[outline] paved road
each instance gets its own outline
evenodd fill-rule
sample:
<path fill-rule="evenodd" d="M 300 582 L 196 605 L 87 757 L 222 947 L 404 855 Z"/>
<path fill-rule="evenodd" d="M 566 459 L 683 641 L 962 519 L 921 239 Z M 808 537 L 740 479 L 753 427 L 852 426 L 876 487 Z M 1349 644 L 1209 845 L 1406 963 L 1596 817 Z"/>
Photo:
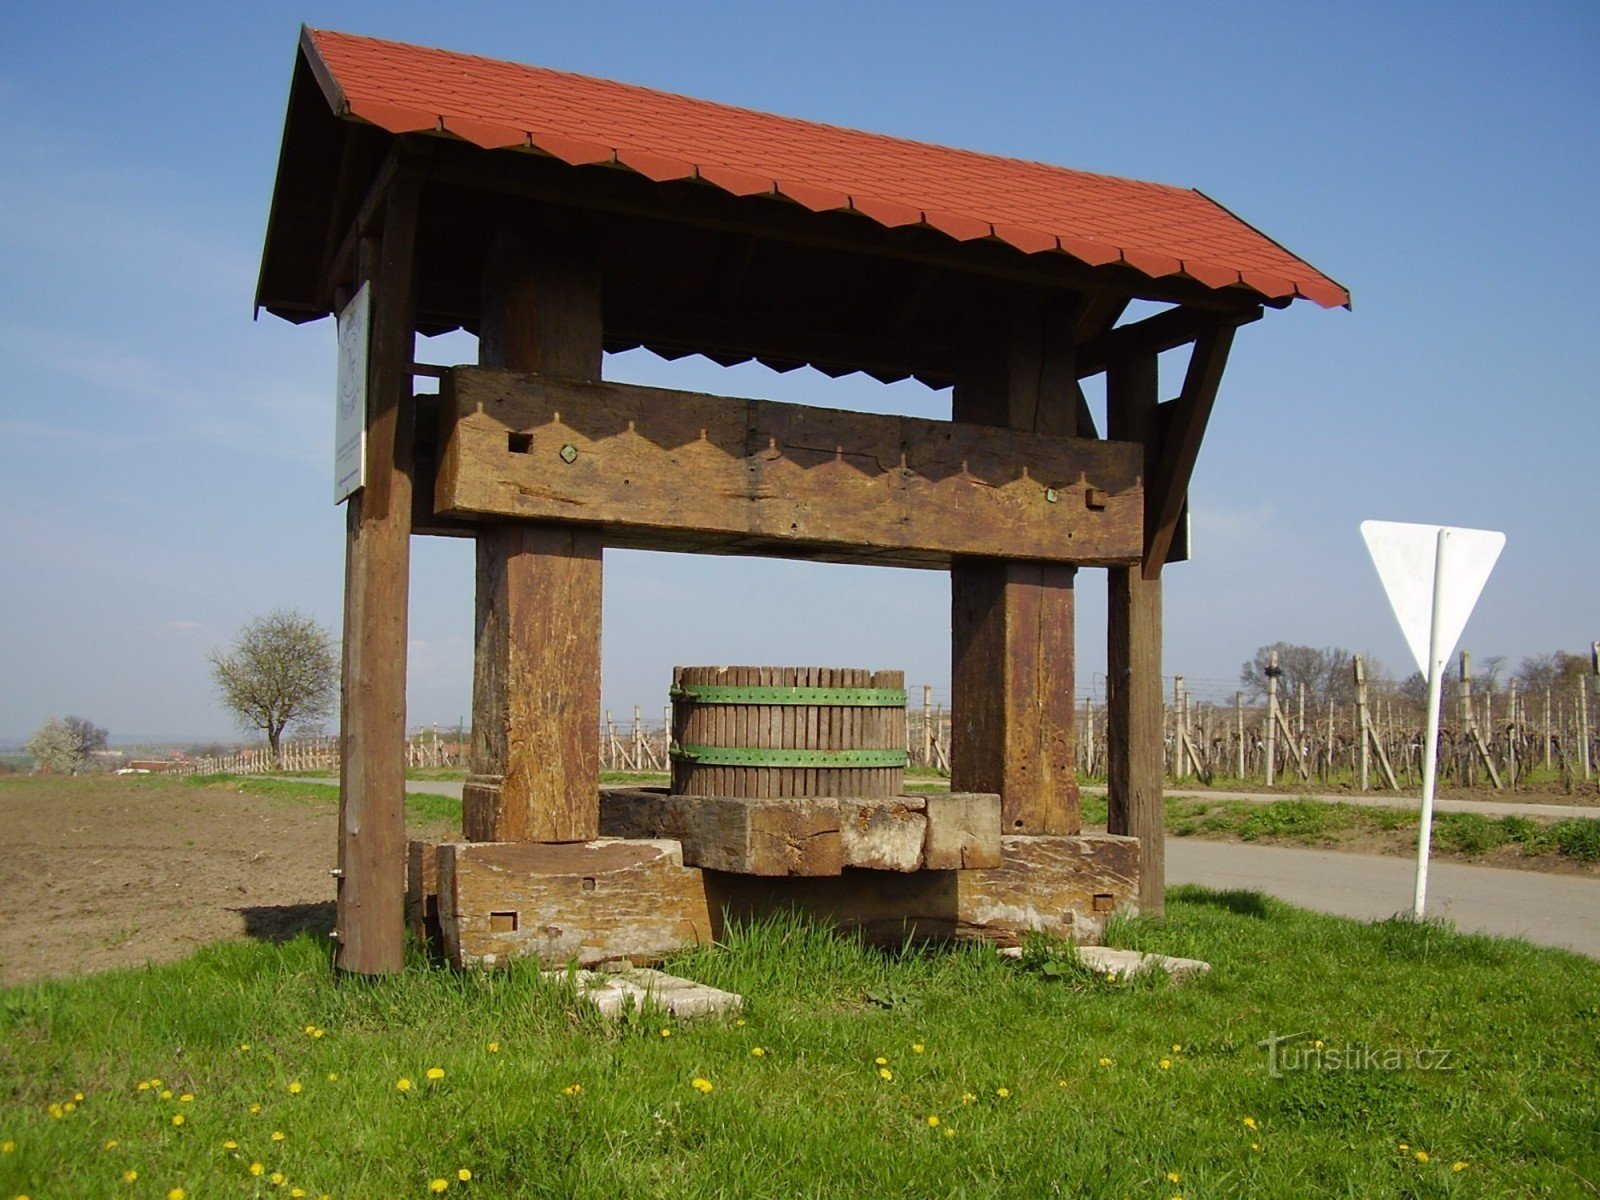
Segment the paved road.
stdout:
<path fill-rule="evenodd" d="M 1273 793 L 1216 791 L 1200 789 L 1167 788 L 1167 798 L 1204 799 L 1266 803 L 1288 799 L 1301 799 L 1332 803 L 1345 803 L 1360 807 L 1386 807 L 1420 811 L 1420 795 L 1384 793 Z M 1600 807 L 1589 805 L 1567 805 L 1515 799 L 1480 800 L 1435 798 L 1435 810 L 1446 812 L 1475 812 L 1489 816 L 1522 815 L 1558 819 L 1577 817 L 1600 818 Z M 1082 789 L 1085 793 L 1105 795 L 1104 785 L 1089 785 Z"/>
<path fill-rule="evenodd" d="M 1414 859 L 1408 858 L 1170 838 L 1166 842 L 1168 882 L 1256 890 L 1313 910 L 1365 920 L 1383 919 L 1410 908 L 1414 885 Z M 1452 920 L 1460 931 L 1522 937 L 1538 944 L 1569 949 L 1600 959 L 1600 879 L 1438 862 L 1430 865 L 1428 915 Z M 1508 808 L 1532 815 L 1600 816 L 1600 809 L 1506 803 Z M 408 791 L 461 797 L 460 781 L 409 781 Z M 1204 793 L 1228 798 L 1267 800 L 1282 798 L 1248 793 Z M 1486 811 L 1479 801 L 1454 801 L 1459 805 L 1475 811 Z M 1372 799 L 1368 803 L 1396 804 L 1396 798 Z"/>

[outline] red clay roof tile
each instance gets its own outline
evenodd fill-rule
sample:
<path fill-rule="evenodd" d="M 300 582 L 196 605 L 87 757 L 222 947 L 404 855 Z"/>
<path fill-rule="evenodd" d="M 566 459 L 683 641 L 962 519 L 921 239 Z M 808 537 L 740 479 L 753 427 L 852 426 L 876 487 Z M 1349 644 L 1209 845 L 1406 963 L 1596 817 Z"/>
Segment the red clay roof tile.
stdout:
<path fill-rule="evenodd" d="M 1198 191 L 976 153 L 743 109 L 591 77 L 333 32 L 308 30 L 306 39 L 336 107 L 394 133 L 446 129 L 488 148 L 529 144 L 573 165 L 617 161 L 658 182 L 695 176 L 738 196 L 773 192 L 818 211 L 849 207 L 889 227 L 924 222 L 961 241 L 995 237 L 1026 253 L 1065 252 L 1095 267 L 1121 261 L 1153 277 L 1184 273 L 1210 288 L 1244 284 L 1270 300 L 1303 296 L 1328 307 L 1350 303 L 1345 289 Z"/>

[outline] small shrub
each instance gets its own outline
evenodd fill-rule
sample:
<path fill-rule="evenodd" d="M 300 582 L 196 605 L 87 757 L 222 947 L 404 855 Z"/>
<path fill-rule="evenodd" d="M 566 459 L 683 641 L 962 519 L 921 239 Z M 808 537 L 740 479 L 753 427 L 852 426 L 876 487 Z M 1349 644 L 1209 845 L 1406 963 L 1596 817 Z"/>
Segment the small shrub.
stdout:
<path fill-rule="evenodd" d="M 1551 830 L 1556 845 L 1561 853 L 1584 862 L 1600 862 L 1600 820 L 1579 818 L 1558 821 Z"/>

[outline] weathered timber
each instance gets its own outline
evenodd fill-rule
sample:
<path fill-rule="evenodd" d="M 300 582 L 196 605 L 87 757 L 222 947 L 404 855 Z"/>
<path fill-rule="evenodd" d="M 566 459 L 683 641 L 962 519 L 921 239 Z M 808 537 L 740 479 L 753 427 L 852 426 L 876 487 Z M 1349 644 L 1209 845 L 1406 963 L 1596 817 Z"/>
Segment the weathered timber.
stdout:
<path fill-rule="evenodd" d="M 919 797 L 899 797 L 839 799 L 838 804 L 841 851 L 844 863 L 852 867 L 889 871 L 910 872 L 922 869 L 929 826 L 925 802 Z"/>
<path fill-rule="evenodd" d="M 441 515 L 578 521 L 603 529 L 607 544 L 669 549 L 736 549 L 742 539 L 760 539 L 762 554 L 831 552 L 842 561 L 945 566 L 955 554 L 1097 564 L 1133 562 L 1143 551 L 1139 450 L 1121 444 L 1014 430 L 463 367 L 444 379 L 435 509 Z"/>
<path fill-rule="evenodd" d="M 1108 830 L 1138 838 L 1141 848 L 1140 909 L 1156 916 L 1164 911 L 1164 739 L 1161 672 L 1162 637 L 1160 576 L 1148 579 L 1139 567 L 1117 567 L 1108 571 Z M 1111 435 L 1145 442 L 1150 469 L 1156 461 L 1157 360 L 1153 354 L 1114 360 L 1107 374 L 1108 426 Z"/>
<path fill-rule="evenodd" d="M 602 543 L 594 531 L 563 525 L 510 522 L 484 526 L 477 540 L 476 636 L 473 711 L 473 779 L 464 794 L 464 835 L 473 840 L 583 842 L 598 835 L 598 806 Z M 496 367 L 553 370 L 577 377 L 598 378 L 601 366 L 600 280 L 597 266 L 580 244 L 563 241 L 548 231 L 535 245 L 519 234 L 503 233 L 496 241 L 485 271 L 480 359 Z"/>
<path fill-rule="evenodd" d="M 456 965 L 497 965 L 519 956 L 533 956 L 551 965 L 588 965 L 625 958 L 644 963 L 721 936 L 726 919 L 746 920 L 792 909 L 870 941 L 896 943 L 908 938 L 978 938 L 1014 945 L 1033 930 L 1091 945 L 1103 937 L 1105 921 L 1114 913 L 1136 913 L 1140 847 L 1135 839 L 1105 835 L 1005 837 L 1000 865 L 988 869 L 904 872 L 848 868 L 839 876 L 768 878 L 683 867 L 675 842 L 630 840 L 554 846 L 529 843 L 442 843 L 438 848 L 438 907 L 444 952 Z"/>
<path fill-rule="evenodd" d="M 953 792 L 945 794 L 931 793 L 924 798 L 928 832 L 924 850 L 924 868 L 931 870 L 951 870 L 997 867 L 1002 864 L 1001 841 L 1002 820 L 1000 796 L 990 793 Z"/>
<path fill-rule="evenodd" d="M 655 961 L 677 949 L 709 942 L 713 935 L 713 918 L 702 871 L 683 866 L 678 845 L 670 841 L 598 841 L 582 844 L 455 842 L 438 846 L 438 908 L 445 952 L 456 966 L 492 966 L 518 956 L 533 956 L 554 967 L 572 962 L 585 966 L 611 960 Z"/>
<path fill-rule="evenodd" d="M 359 974 L 389 974 L 402 969 L 405 913 L 404 749 L 413 417 L 408 369 L 413 353 L 414 262 L 420 183 L 414 172 L 397 175 L 383 200 L 382 239 L 364 239 L 360 275 L 372 289 L 371 341 L 369 351 L 365 486 L 348 499 L 340 733 L 341 751 L 335 966 Z"/>
<path fill-rule="evenodd" d="M 685 865 L 763 876 L 810 875 L 838 875 L 844 866 L 839 802 L 833 799 L 698 797 L 677 796 L 658 789 L 606 788 L 600 798 L 601 831 L 604 836 L 634 839 L 673 839 L 681 843 Z"/>
<path fill-rule="evenodd" d="M 998 793 L 1002 800 L 1002 831 L 1012 834 L 1066 834 L 1078 832 L 1080 806 L 1075 767 L 1074 642 L 1074 566 L 1058 563 L 1002 561 L 992 548 L 987 559 L 963 558 L 952 565 L 952 789 L 959 791 Z M 1023 436 L 1076 431 L 1077 395 L 1071 339 L 1072 314 L 1024 311 L 1015 318 L 1002 343 L 975 348 L 955 385 L 952 412 L 957 421 Z M 1087 492 L 1073 501 L 1100 502 Z"/>
<path fill-rule="evenodd" d="M 405 908 L 406 926 L 423 945 L 437 945 L 439 936 L 437 897 L 437 841 L 414 839 L 407 842 Z"/>
<path fill-rule="evenodd" d="M 1162 431 L 1160 456 L 1153 476 L 1146 479 L 1145 553 L 1143 571 L 1147 580 L 1159 574 L 1160 566 L 1169 561 L 1187 501 L 1188 487 L 1236 330 L 1229 325 L 1203 332 L 1194 344 L 1184 386 Z"/>

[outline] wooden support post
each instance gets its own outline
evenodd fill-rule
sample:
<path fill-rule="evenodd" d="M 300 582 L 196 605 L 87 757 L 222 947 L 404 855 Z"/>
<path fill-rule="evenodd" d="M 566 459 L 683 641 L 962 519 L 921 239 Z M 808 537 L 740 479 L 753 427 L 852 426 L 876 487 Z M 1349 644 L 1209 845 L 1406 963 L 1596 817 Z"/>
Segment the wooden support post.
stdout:
<path fill-rule="evenodd" d="M 1243 781 L 1246 771 L 1246 754 L 1245 731 L 1243 710 L 1242 691 L 1236 691 L 1235 704 L 1235 732 L 1237 749 L 1236 768 L 1238 780 Z"/>
<path fill-rule="evenodd" d="M 370 975 L 399 972 L 403 964 L 406 853 L 405 828 L 406 681 L 413 420 L 409 370 L 414 348 L 414 256 L 420 185 L 415 175 L 400 173 L 391 184 L 382 208 L 381 238 L 362 238 L 359 275 L 371 288 L 365 486 L 347 501 L 347 543 L 341 700 L 340 783 L 335 968 Z"/>
<path fill-rule="evenodd" d="M 1080 800 L 1076 769 L 1074 681 L 1075 565 L 959 559 L 952 566 L 952 679 L 951 786 L 953 791 L 999 793 L 1002 801 L 1002 830 L 1009 835 L 1074 834 L 1080 830 Z M 1009 333 L 974 351 L 955 385 L 952 416 L 958 422 L 1069 436 L 1076 432 L 1076 380 L 1070 331 L 1061 314 L 1034 312 L 1020 316 Z"/>
<path fill-rule="evenodd" d="M 477 538 L 477 633 L 474 686 L 473 772 L 464 791 L 464 831 L 469 840 L 561 842 L 586 841 L 598 836 L 599 725 L 602 538 L 597 530 L 580 526 L 528 522 L 489 526 Z M 573 243 L 503 233 L 494 242 L 485 276 L 480 363 L 586 380 L 600 379 L 602 352 L 601 290 L 598 263 Z"/>
<path fill-rule="evenodd" d="M 1280 672 L 1277 652 L 1272 650 L 1267 673 L 1267 681 L 1266 753 L 1265 782 L 1268 787 L 1273 786 L 1275 781 L 1276 757 L 1276 732 L 1280 717 L 1277 702 L 1277 682 Z"/>
<path fill-rule="evenodd" d="M 1161 668 L 1162 634 L 1160 562 L 1152 574 L 1138 566 L 1108 570 L 1108 831 L 1136 837 L 1141 845 L 1140 907 L 1145 914 L 1164 913 L 1164 825 Z M 1108 437 L 1144 443 L 1147 481 L 1154 474 L 1159 448 L 1157 441 L 1158 368 L 1155 354 L 1137 354 L 1111 360 L 1107 370 Z"/>

